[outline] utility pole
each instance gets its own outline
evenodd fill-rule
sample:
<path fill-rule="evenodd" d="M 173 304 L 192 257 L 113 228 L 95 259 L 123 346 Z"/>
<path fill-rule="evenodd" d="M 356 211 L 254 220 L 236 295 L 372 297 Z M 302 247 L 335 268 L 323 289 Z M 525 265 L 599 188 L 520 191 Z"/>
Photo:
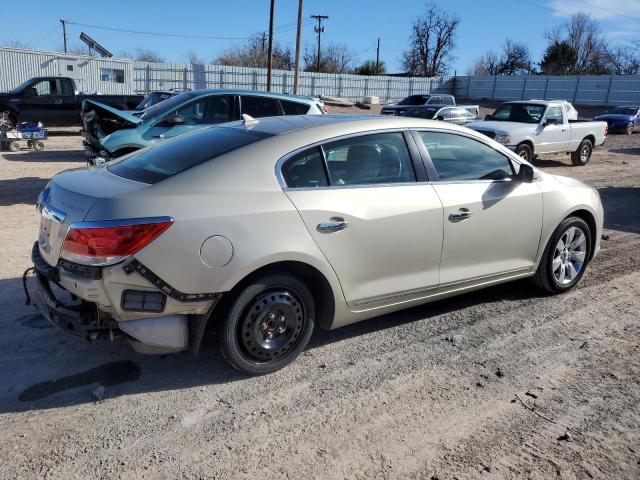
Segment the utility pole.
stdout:
<path fill-rule="evenodd" d="M 303 4 L 303 0 L 299 0 L 298 11 L 297 27 L 296 42 L 295 65 L 294 79 L 293 88 L 293 94 L 297 94 L 299 79 L 300 65 L 301 43 L 301 30 L 302 26 Z"/>
<path fill-rule="evenodd" d="M 327 19 L 330 17 L 323 15 L 311 15 L 311 18 L 318 20 L 318 26 L 314 27 L 314 31 L 318 34 L 317 43 L 317 72 L 321 71 L 320 70 L 320 64 L 321 42 L 321 35 L 324 31 L 324 27 L 321 26 L 322 21 Z"/>
<path fill-rule="evenodd" d="M 64 51 L 66 54 L 67 52 L 67 42 L 66 27 L 66 23 L 64 19 L 60 19 L 61 25 L 62 23 L 63 33 Z"/>
<path fill-rule="evenodd" d="M 268 49 L 267 66 L 267 91 L 271 91 L 272 75 L 272 68 L 273 46 L 273 39 L 274 17 L 274 12 L 275 0 L 271 0 L 270 5 L 269 35 Z"/>
<path fill-rule="evenodd" d="M 379 65 L 380 47 L 380 38 L 378 37 L 377 41 L 376 60 L 376 69 L 375 74 L 378 75 L 379 75 Z"/>

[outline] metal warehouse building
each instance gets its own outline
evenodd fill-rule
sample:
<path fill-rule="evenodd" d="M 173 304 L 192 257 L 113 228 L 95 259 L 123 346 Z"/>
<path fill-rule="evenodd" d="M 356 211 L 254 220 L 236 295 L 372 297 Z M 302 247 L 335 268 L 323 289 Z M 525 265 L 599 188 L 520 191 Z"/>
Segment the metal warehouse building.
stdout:
<path fill-rule="evenodd" d="M 0 47 L 0 91 L 7 91 L 17 86 L 30 78 L 40 76 L 61 76 L 70 77 L 74 79 L 80 91 L 87 92 L 99 92 L 105 94 L 133 94 L 133 61 L 123 59 L 101 58 L 77 55 L 73 55 L 57 52 L 49 52 Z"/>

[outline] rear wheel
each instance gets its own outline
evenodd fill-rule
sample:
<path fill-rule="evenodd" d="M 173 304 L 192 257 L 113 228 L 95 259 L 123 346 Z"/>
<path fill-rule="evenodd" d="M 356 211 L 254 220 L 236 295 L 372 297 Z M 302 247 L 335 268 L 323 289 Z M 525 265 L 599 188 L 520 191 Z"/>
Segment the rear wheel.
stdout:
<path fill-rule="evenodd" d="M 14 141 L 13 141 L 9 143 L 9 150 L 12 152 L 16 152 L 20 150 L 20 145 L 18 142 Z"/>
<path fill-rule="evenodd" d="M 589 161 L 593 150 L 593 145 L 590 140 L 584 139 L 581 143 L 576 151 L 572 152 L 571 156 L 572 162 L 574 166 L 582 166 L 586 165 Z"/>
<path fill-rule="evenodd" d="M 34 141 L 32 145 L 34 150 L 39 151 L 45 150 L 44 149 L 44 144 L 42 141 L 36 140 L 38 141 Z"/>
<path fill-rule="evenodd" d="M 519 156 L 526 161 L 529 162 L 532 160 L 533 156 L 532 150 L 530 146 L 527 144 L 522 144 L 518 145 L 515 152 Z"/>
<path fill-rule="evenodd" d="M 315 306 L 312 294 L 303 282 L 292 276 L 284 274 L 268 274 L 258 278 L 240 292 L 230 303 L 220 335 L 220 347 L 222 355 L 234 368 L 252 375 L 258 375 L 270 373 L 282 368 L 296 359 L 305 348 L 313 332 L 315 321 Z"/>
<path fill-rule="evenodd" d="M 15 128 L 17 124 L 17 119 L 11 110 L 0 111 L 0 130 L 11 130 Z"/>
<path fill-rule="evenodd" d="M 551 237 L 534 278 L 535 283 L 540 287 L 552 293 L 561 293 L 574 287 L 580 280 L 587 266 L 592 239 L 591 231 L 587 223 L 579 217 L 568 217 L 562 221 Z"/>
<path fill-rule="evenodd" d="M 629 122 L 627 125 L 625 130 L 626 134 L 630 135 L 633 134 L 634 130 L 634 124 L 633 122 Z"/>

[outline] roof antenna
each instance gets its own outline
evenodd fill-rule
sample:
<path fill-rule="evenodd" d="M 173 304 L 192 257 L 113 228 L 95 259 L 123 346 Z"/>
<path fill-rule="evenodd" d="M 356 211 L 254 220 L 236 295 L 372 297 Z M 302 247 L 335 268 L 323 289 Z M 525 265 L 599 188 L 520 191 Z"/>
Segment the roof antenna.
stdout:
<path fill-rule="evenodd" d="M 249 130 L 255 126 L 260 122 L 256 119 L 247 114 L 242 114 L 243 122 L 243 124 L 247 130 Z"/>

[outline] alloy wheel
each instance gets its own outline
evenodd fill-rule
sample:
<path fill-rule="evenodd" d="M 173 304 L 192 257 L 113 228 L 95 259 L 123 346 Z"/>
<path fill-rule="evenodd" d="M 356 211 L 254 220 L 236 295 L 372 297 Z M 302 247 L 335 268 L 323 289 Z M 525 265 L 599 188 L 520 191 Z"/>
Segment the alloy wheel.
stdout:
<path fill-rule="evenodd" d="M 629 122 L 627 125 L 626 129 L 626 133 L 630 135 L 631 134 L 632 134 L 634 129 L 634 125 L 633 122 Z"/>
<path fill-rule="evenodd" d="M 571 227 L 562 234 L 555 247 L 552 263 L 552 269 L 553 275 L 558 284 L 563 285 L 568 284 L 575 280 L 583 268 L 586 257 L 587 237 L 580 227 Z"/>

